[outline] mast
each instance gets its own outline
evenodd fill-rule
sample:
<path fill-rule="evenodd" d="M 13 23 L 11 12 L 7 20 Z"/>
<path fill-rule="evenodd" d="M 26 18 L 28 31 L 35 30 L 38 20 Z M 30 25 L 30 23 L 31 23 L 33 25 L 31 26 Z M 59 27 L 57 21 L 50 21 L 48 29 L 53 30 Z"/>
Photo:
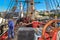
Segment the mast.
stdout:
<path fill-rule="evenodd" d="M 19 17 L 23 18 L 22 17 L 24 16 L 23 11 L 23 6 L 21 1 L 20 4 L 20 8 Z"/>

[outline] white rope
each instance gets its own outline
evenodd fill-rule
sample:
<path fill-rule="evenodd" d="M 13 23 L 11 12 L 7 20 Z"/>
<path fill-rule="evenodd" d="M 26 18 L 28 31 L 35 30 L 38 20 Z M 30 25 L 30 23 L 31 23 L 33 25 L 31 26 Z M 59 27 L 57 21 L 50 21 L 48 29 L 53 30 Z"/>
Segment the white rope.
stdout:
<path fill-rule="evenodd" d="M 60 40 L 60 31 L 58 31 L 57 35 L 57 39 L 55 40 Z"/>

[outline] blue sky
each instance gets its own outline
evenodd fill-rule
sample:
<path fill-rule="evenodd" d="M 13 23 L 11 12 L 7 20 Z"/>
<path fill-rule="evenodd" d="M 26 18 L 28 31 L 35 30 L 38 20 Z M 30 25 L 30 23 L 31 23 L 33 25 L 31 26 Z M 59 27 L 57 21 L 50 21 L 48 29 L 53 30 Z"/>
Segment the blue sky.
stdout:
<path fill-rule="evenodd" d="M 0 0 L 0 12 L 2 12 L 6 11 L 11 0 Z M 46 10 L 46 6 L 44 0 L 34 0 L 35 2 L 39 2 L 38 1 L 42 3 L 38 4 L 35 4 L 35 9 L 39 11 L 42 10 Z M 58 1 L 59 1 L 60 0 L 58 0 Z"/>
<path fill-rule="evenodd" d="M 0 11 L 5 11 L 6 10 L 8 6 L 10 1 L 8 0 L 0 0 Z"/>
<path fill-rule="evenodd" d="M 6 11 L 6 9 L 7 9 L 10 2 L 10 0 L 0 0 L 0 12 Z M 44 0 L 37 0 L 39 1 L 35 0 L 35 2 L 41 1 L 40 2 L 42 3 L 36 4 L 35 5 L 35 9 L 38 10 L 45 10 Z M 36 8 L 36 6 L 37 6 L 37 7 Z M 42 6 L 43 6 L 43 7 L 42 8 Z"/>

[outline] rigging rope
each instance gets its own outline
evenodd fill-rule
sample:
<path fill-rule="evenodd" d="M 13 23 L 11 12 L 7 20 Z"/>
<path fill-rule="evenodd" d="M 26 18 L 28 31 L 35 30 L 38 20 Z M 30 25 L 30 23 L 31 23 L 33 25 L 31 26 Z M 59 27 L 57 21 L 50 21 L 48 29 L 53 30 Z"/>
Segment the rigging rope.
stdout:
<path fill-rule="evenodd" d="M 50 0 L 48 1 L 48 5 L 51 11 L 51 9 Z"/>
<path fill-rule="evenodd" d="M 53 10 L 54 8 L 52 0 L 48 0 L 50 1 L 50 5 Z"/>
<path fill-rule="evenodd" d="M 14 0 L 11 0 L 9 4 L 7 10 L 6 8 L 6 12 L 8 9 L 9 11 L 13 2 L 12 1 Z"/>
<path fill-rule="evenodd" d="M 57 6 L 58 8 L 59 6 L 59 4 L 58 0 L 56 0 Z"/>
<path fill-rule="evenodd" d="M 46 7 L 47 11 L 48 9 L 49 11 L 48 6 L 47 0 L 45 0 Z"/>
<path fill-rule="evenodd" d="M 13 1 L 15 2 L 14 6 L 13 6 L 11 11 L 14 12 L 16 10 L 18 2 L 18 0 Z"/>
<path fill-rule="evenodd" d="M 53 0 L 52 0 L 54 4 L 54 5 L 56 9 L 56 2 Z"/>

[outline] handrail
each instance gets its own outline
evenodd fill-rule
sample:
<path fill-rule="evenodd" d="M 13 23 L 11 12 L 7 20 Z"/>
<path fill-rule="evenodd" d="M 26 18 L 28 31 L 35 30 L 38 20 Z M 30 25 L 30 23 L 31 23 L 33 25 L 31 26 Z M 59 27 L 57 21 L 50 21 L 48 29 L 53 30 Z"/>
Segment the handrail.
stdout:
<path fill-rule="evenodd" d="M 4 32 L 0 35 L 1 38 L 8 30 Z"/>
<path fill-rule="evenodd" d="M 1 36 L 8 31 L 8 30 L 4 32 L 0 35 Z M 1 24 L 0 27 L 3 25 L 4 26 L 9 24 Z"/>

